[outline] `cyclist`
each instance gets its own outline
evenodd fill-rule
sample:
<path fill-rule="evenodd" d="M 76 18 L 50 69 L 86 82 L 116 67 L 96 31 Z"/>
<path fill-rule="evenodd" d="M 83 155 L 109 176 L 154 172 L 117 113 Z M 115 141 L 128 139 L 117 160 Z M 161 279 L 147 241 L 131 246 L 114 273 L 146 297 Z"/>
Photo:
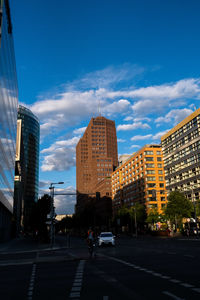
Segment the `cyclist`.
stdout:
<path fill-rule="evenodd" d="M 88 247 L 90 255 L 91 256 L 92 256 L 94 249 L 95 241 L 94 237 L 94 233 L 90 227 L 87 234 L 87 239 Z"/>

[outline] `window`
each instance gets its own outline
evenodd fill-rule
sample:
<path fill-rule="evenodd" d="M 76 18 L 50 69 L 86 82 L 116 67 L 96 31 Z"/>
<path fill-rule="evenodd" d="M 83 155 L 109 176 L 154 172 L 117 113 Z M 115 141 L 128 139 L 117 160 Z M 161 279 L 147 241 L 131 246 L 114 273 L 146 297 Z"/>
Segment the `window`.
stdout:
<path fill-rule="evenodd" d="M 145 155 L 153 155 L 153 151 L 145 151 Z"/>
<path fill-rule="evenodd" d="M 162 175 L 161 177 L 160 175 L 159 180 L 159 181 L 163 181 L 164 180 Z"/>
<path fill-rule="evenodd" d="M 154 160 L 153 157 L 146 157 L 146 161 L 153 161 Z"/>
<path fill-rule="evenodd" d="M 158 170 L 158 174 L 163 174 L 163 171 L 162 170 Z"/>
<path fill-rule="evenodd" d="M 161 151 L 157 151 L 157 155 L 161 155 Z"/>
<path fill-rule="evenodd" d="M 147 177 L 147 181 L 155 181 L 155 177 L 153 176 L 149 177 Z"/>
<path fill-rule="evenodd" d="M 146 168 L 154 168 L 155 167 L 154 164 L 146 164 Z"/>
<path fill-rule="evenodd" d="M 147 186 L 148 188 L 152 188 L 156 187 L 156 184 L 154 183 L 148 183 Z"/>
<path fill-rule="evenodd" d="M 162 164 L 158 164 L 158 168 L 162 168 Z"/>
<path fill-rule="evenodd" d="M 155 174 L 155 170 L 148 170 L 147 169 L 146 174 Z"/>
<path fill-rule="evenodd" d="M 162 158 L 161 157 L 157 157 L 157 161 L 162 161 Z"/>

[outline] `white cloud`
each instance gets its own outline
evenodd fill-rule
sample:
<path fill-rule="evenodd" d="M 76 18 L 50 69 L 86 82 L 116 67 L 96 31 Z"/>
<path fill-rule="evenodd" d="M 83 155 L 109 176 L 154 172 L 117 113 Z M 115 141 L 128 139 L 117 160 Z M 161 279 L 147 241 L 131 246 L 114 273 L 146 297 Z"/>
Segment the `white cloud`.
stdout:
<path fill-rule="evenodd" d="M 167 129 L 167 130 L 159 132 L 153 135 L 154 134 L 143 135 L 145 136 L 141 135 L 137 135 L 132 137 L 131 140 L 134 141 L 145 140 L 149 141 L 150 139 L 153 140 L 160 140 L 161 137 L 171 129 Z"/>
<path fill-rule="evenodd" d="M 65 194 L 70 193 L 75 194 L 76 192 L 75 188 L 71 186 L 66 187 L 68 188 L 62 189 L 56 188 L 55 195 L 54 199 L 55 205 L 56 214 L 73 214 L 74 212 L 74 207 L 76 203 L 76 195 L 56 195 L 59 194 Z"/>
<path fill-rule="evenodd" d="M 76 129 L 72 132 L 75 134 L 80 135 L 84 133 L 87 127 L 82 127 L 77 129 Z"/>
<path fill-rule="evenodd" d="M 52 145 L 48 148 L 42 150 L 41 153 L 49 153 L 55 151 L 55 150 L 60 148 L 63 147 L 67 148 L 70 147 L 74 148 L 77 144 L 80 138 L 78 137 L 73 137 L 73 138 L 66 140 L 57 141 Z"/>
<path fill-rule="evenodd" d="M 71 186 L 66 187 L 68 188 L 60 188 L 56 187 L 55 192 L 54 198 L 54 202 L 56 214 L 73 214 L 74 212 L 74 207 L 76 203 L 76 195 L 56 195 L 59 194 L 71 193 L 75 194 L 76 192 L 75 188 Z M 41 197 L 45 194 L 49 194 L 49 190 L 48 188 L 46 189 L 40 189 L 39 194 L 40 198 Z"/>
<path fill-rule="evenodd" d="M 141 148 L 141 146 L 139 145 L 131 145 L 131 148 Z"/>
<path fill-rule="evenodd" d="M 199 95 L 200 91 L 200 79 L 198 78 L 188 78 L 190 79 L 185 79 L 169 84 L 164 84 L 157 86 L 152 86 L 126 91 L 117 91 L 111 92 L 107 95 L 111 97 L 111 98 L 120 97 L 132 98 L 151 99 L 165 99 L 169 100 L 181 98 L 189 98 L 194 97 L 198 99 L 200 99 Z"/>
<path fill-rule="evenodd" d="M 117 141 L 119 143 L 123 143 L 127 141 L 124 139 L 118 138 Z"/>
<path fill-rule="evenodd" d="M 118 125 L 117 128 L 118 131 L 125 131 L 139 129 L 149 129 L 151 128 L 148 124 L 140 122 L 134 122 L 136 123 L 128 124 Z"/>
<path fill-rule="evenodd" d="M 94 71 L 87 74 L 83 77 L 77 80 L 76 80 L 70 84 L 70 87 L 77 88 L 77 86 L 80 88 L 91 88 L 100 89 L 107 88 L 122 82 L 130 80 L 144 72 L 144 68 L 136 65 L 132 65 L 130 64 L 126 63 L 118 66 L 109 66 L 101 70 Z"/>
<path fill-rule="evenodd" d="M 152 134 L 150 134 L 146 135 L 142 136 L 144 135 L 136 135 L 131 138 L 131 141 L 135 141 L 144 140 L 152 138 Z"/>
<path fill-rule="evenodd" d="M 152 136 L 153 140 L 159 140 L 160 142 L 161 137 L 171 129 L 167 129 L 167 130 L 159 132 Z"/>
<path fill-rule="evenodd" d="M 173 122 L 173 125 L 175 125 L 182 121 L 184 119 L 193 112 L 193 110 L 186 108 L 182 109 L 176 109 L 172 110 L 165 115 L 164 117 L 160 117 L 155 120 L 155 123 L 169 123 Z"/>
<path fill-rule="evenodd" d="M 54 171 L 52 170 L 61 171 L 68 170 L 76 164 L 75 161 L 76 161 L 75 156 L 75 150 L 70 148 L 62 147 L 56 149 L 50 154 L 45 156 L 42 162 L 42 166 L 41 167 L 42 171 Z"/>
<path fill-rule="evenodd" d="M 106 106 L 104 107 L 106 108 L 102 108 L 102 111 L 105 113 L 111 114 L 118 113 L 126 112 L 129 109 L 130 103 L 129 101 L 125 99 L 122 99 L 116 102 L 114 102 Z"/>
<path fill-rule="evenodd" d="M 155 115 L 162 112 L 169 107 L 174 107 L 181 104 L 182 106 L 187 100 L 194 99 L 200 99 L 200 78 L 194 78 L 184 79 L 176 82 L 165 84 L 138 88 L 134 87 L 129 87 L 125 90 L 120 89 L 118 84 L 122 82 L 129 81 L 138 75 L 143 73 L 144 69 L 137 66 L 133 66 L 125 64 L 121 66 L 113 67 L 113 66 L 87 74 L 79 79 L 62 87 L 62 92 L 55 94 L 51 97 L 45 97 L 41 100 L 39 100 L 29 107 L 40 119 L 41 127 L 41 136 L 43 137 L 53 133 L 61 131 L 67 127 L 78 126 L 83 120 L 87 120 L 98 114 L 98 107 L 100 103 L 102 113 L 106 116 L 128 113 L 132 110 L 135 117 L 126 116 L 125 121 L 133 120 L 134 124 L 146 119 L 151 112 Z M 145 118 L 134 118 L 141 116 Z M 73 133 L 78 135 L 78 132 Z"/>

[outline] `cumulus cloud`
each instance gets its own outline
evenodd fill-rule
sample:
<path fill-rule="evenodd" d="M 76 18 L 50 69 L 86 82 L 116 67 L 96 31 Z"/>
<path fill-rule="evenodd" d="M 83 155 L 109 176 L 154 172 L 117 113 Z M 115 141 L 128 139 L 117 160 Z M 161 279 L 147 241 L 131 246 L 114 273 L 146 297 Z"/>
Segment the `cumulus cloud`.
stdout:
<path fill-rule="evenodd" d="M 145 140 L 149 141 L 150 139 L 153 140 L 160 140 L 161 137 L 171 129 L 167 129 L 167 130 L 159 132 L 154 135 L 153 134 L 143 135 L 137 135 L 132 137 L 131 140 L 134 141 Z"/>
<path fill-rule="evenodd" d="M 52 170 L 61 171 L 68 170 L 72 167 L 76 165 L 75 154 L 75 150 L 70 148 L 66 149 L 65 147 L 61 147 L 56 149 L 50 154 L 45 156 L 42 162 L 42 166 L 41 167 L 42 171 L 54 171 Z"/>
<path fill-rule="evenodd" d="M 41 167 L 42 171 L 51 171 L 55 170 L 59 171 L 68 170 L 72 167 L 75 166 L 75 147 L 79 140 L 79 137 L 74 137 L 72 138 L 67 140 L 57 141 L 52 145 L 48 148 L 42 150 L 41 153 L 44 154 L 48 153 L 49 154 L 43 157 L 42 165 Z"/>
<path fill-rule="evenodd" d="M 133 123 L 143 121 L 134 117 L 139 117 L 147 118 L 150 113 L 156 114 L 162 113 L 169 107 L 174 107 L 181 104 L 182 106 L 188 99 L 200 99 L 200 78 L 193 78 L 185 79 L 170 83 L 159 85 L 136 88 L 128 85 L 132 79 L 136 76 L 143 73 L 145 69 L 135 66 L 125 64 L 117 67 L 112 66 L 87 74 L 75 81 L 62 86 L 62 91 L 48 97 L 44 97 L 33 104 L 29 108 L 37 115 L 40 120 L 41 126 L 41 136 L 43 137 L 53 133 L 65 129 L 66 127 L 78 126 L 81 121 L 89 119 L 98 113 L 100 103 L 102 113 L 106 116 L 110 116 L 118 114 L 123 114 L 132 110 L 134 118 L 127 116 L 125 121 L 133 120 Z M 127 82 L 127 88 L 122 90 L 120 87 L 121 82 Z"/>
<path fill-rule="evenodd" d="M 69 148 L 67 147 L 72 147 L 74 148 L 77 144 L 80 138 L 78 137 L 74 137 L 72 138 L 67 140 L 63 140 L 57 141 L 52 145 L 48 148 L 42 150 L 41 153 L 49 153 L 55 151 L 55 150 L 60 148 L 62 147 Z"/>
<path fill-rule="evenodd" d="M 136 135 L 131 138 L 131 141 L 136 141 L 150 139 L 152 136 L 152 134 L 150 134 L 146 135 L 142 136 L 144 135 Z"/>
<path fill-rule="evenodd" d="M 118 138 L 117 141 L 119 143 L 123 143 L 127 141 L 124 139 Z"/>
<path fill-rule="evenodd" d="M 70 186 L 67 186 L 69 187 L 63 189 L 61 188 L 56 188 L 54 199 L 55 207 L 56 214 L 72 214 L 74 213 L 74 209 L 76 202 L 76 191 L 74 187 Z M 68 194 L 74 194 L 72 195 L 66 195 Z M 62 195 L 57 195 L 59 194 L 64 194 Z"/>
<path fill-rule="evenodd" d="M 54 202 L 56 214 L 73 214 L 74 212 L 74 207 L 76 203 L 76 194 L 75 196 L 76 191 L 74 187 L 70 186 L 69 186 L 65 188 L 60 188 L 56 187 L 55 192 L 54 198 Z M 41 188 L 39 191 L 39 196 L 41 197 L 45 194 L 49 194 L 49 190 L 48 188 L 46 189 Z M 73 195 L 67 195 L 68 193 L 71 194 L 75 194 Z M 65 195 L 57 195 L 59 194 L 67 194 Z"/>
<path fill-rule="evenodd" d="M 191 109 L 185 108 L 183 109 L 176 109 L 172 110 L 165 115 L 164 117 L 160 117 L 155 120 L 155 123 L 168 123 L 173 122 L 173 125 L 175 125 L 182 121 L 184 119 L 194 111 Z"/>
<path fill-rule="evenodd" d="M 139 145 L 131 145 L 131 148 L 141 148 L 141 146 Z"/>
<path fill-rule="evenodd" d="M 151 128 L 148 124 L 140 122 L 134 122 L 136 123 L 128 124 L 118 125 L 117 128 L 118 131 L 125 131 L 139 129 L 149 129 Z"/>
<path fill-rule="evenodd" d="M 50 185 L 50 181 L 39 181 L 39 188 L 42 189 L 45 187 L 49 186 Z"/>
<path fill-rule="evenodd" d="M 73 133 L 77 135 L 82 135 L 85 131 L 87 127 L 80 127 L 82 128 L 78 128 L 74 130 L 73 129 Z"/>

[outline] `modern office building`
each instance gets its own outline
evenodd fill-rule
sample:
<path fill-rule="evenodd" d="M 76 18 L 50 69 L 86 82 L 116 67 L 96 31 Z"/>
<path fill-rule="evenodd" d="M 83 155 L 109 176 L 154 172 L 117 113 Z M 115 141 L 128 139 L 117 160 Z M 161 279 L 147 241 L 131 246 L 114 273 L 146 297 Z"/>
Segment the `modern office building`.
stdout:
<path fill-rule="evenodd" d="M 23 226 L 25 231 L 29 230 L 30 218 L 34 204 L 38 199 L 39 168 L 39 154 L 40 132 L 40 127 L 38 118 L 28 109 L 20 105 L 18 109 L 18 123 L 16 161 L 15 186 L 15 207 L 17 219 L 17 224 Z"/>
<path fill-rule="evenodd" d="M 164 168 L 161 147 L 160 145 L 145 145 L 145 146 L 132 155 L 129 159 L 117 168 L 111 175 L 112 179 L 112 193 L 113 209 L 113 213 L 116 214 L 119 208 L 121 208 L 124 204 L 128 209 L 136 203 L 140 203 L 146 205 L 147 211 L 153 208 L 157 208 L 160 213 L 165 206 L 167 198 L 165 186 L 164 173 Z"/>
<path fill-rule="evenodd" d="M 198 200 L 200 197 L 200 109 L 198 109 L 190 115 L 168 132 L 162 136 L 161 140 L 164 162 L 165 168 L 165 172 L 166 186 L 167 190 L 172 191 L 178 190 L 184 192 L 187 197 L 192 200 Z"/>
<path fill-rule="evenodd" d="M 10 238 L 11 232 L 11 224 L 13 209 L 13 199 L 14 179 L 15 157 L 16 132 L 17 130 L 17 116 L 18 94 L 17 80 L 15 60 L 13 40 L 11 18 L 9 4 L 8 0 L 1 1 L 0 2 L 0 241 Z"/>
<path fill-rule="evenodd" d="M 114 121 L 109 120 L 102 116 L 100 116 L 91 119 L 87 128 L 84 133 L 83 137 L 79 141 L 76 148 L 76 175 L 77 197 L 77 202 L 76 209 L 78 210 L 83 207 L 87 197 L 94 197 L 96 192 L 98 192 L 96 187 L 99 182 L 106 177 L 109 177 L 118 164 L 117 143 L 116 130 Z"/>

